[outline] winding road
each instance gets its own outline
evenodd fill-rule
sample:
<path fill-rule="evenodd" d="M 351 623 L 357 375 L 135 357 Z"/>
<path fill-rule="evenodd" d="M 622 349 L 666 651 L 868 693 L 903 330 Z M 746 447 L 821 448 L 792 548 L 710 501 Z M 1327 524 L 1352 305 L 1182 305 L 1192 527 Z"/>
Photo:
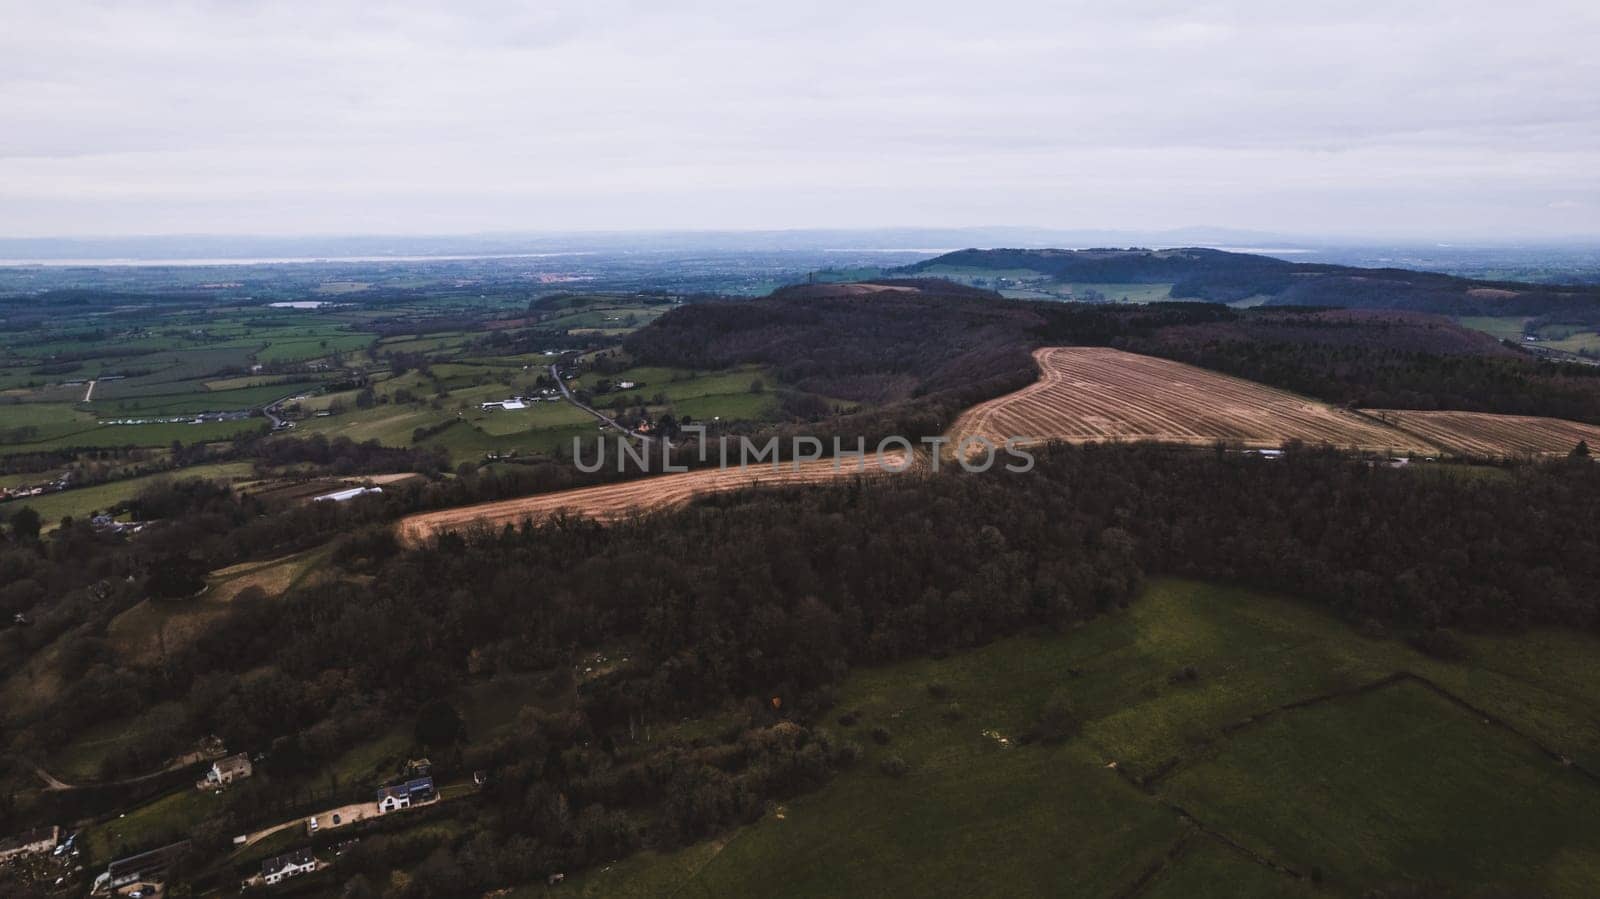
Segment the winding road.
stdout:
<path fill-rule="evenodd" d="M 553 364 L 549 366 L 550 374 L 555 381 L 563 397 L 574 406 L 588 413 L 603 423 L 623 432 L 632 437 L 648 442 L 656 438 L 625 427 L 610 417 L 577 399 L 560 375 L 557 365 Z M 669 449 L 671 442 L 664 437 L 661 439 Z"/>

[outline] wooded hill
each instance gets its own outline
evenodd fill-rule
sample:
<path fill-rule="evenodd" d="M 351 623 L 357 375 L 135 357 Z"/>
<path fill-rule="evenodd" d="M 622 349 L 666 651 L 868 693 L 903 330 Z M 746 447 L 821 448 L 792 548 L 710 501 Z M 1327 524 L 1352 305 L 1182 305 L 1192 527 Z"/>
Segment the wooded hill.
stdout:
<path fill-rule="evenodd" d="M 1371 269 L 1320 263 L 1298 263 L 1265 256 L 1193 247 L 1172 249 L 964 249 L 898 269 L 905 275 L 931 275 L 955 269 L 984 269 L 999 272 L 1033 271 L 1059 281 L 1099 284 L 1172 284 L 1171 296 L 1176 299 L 1196 299 L 1227 303 L 1262 297 L 1268 305 L 1398 309 L 1464 315 L 1537 315 L 1555 312 L 1600 312 L 1600 288 L 1589 286 L 1557 286 L 1467 279 L 1438 273 L 1389 268 Z"/>

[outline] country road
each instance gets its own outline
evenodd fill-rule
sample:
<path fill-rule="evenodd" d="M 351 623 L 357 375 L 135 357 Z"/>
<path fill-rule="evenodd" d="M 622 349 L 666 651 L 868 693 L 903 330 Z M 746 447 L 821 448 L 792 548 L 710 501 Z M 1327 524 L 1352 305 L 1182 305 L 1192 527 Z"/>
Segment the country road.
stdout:
<path fill-rule="evenodd" d="M 637 432 L 622 426 L 615 420 L 578 400 L 569 389 L 560 375 L 556 364 L 551 364 L 549 370 L 564 398 L 573 405 L 593 416 L 600 421 L 630 436 L 647 442 L 655 439 L 648 435 Z M 672 445 L 669 440 L 663 437 L 662 440 L 669 449 Z"/>
<path fill-rule="evenodd" d="M 81 402 L 86 403 L 90 402 L 97 382 L 94 378 L 88 381 L 86 391 Z"/>
<path fill-rule="evenodd" d="M 202 751 L 186 753 L 159 769 L 151 772 L 110 781 L 101 781 L 90 784 L 77 784 L 64 782 L 32 760 L 24 760 L 33 772 L 46 786 L 46 791 L 50 792 L 83 789 L 87 787 L 98 787 L 131 784 L 153 779 L 178 770 L 195 765 L 200 762 L 220 757 L 221 753 L 209 753 Z"/>

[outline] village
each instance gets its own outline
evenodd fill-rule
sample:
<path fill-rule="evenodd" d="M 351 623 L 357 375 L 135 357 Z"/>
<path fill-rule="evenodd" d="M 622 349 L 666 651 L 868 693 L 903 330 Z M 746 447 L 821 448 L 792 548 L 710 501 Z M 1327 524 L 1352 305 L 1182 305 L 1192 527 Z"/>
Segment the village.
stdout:
<path fill-rule="evenodd" d="M 470 781 L 446 787 L 436 786 L 432 762 L 423 758 L 408 760 L 395 780 L 373 789 L 371 800 L 342 804 L 233 836 L 233 859 L 270 840 L 280 842 L 298 835 L 303 843 L 260 859 L 258 868 L 238 883 L 239 891 L 270 893 L 273 887 L 329 867 L 335 858 L 361 838 L 359 834 L 335 843 L 325 839 L 327 832 L 360 824 L 382 827 L 377 822 L 469 794 L 485 783 L 485 773 L 477 772 Z M 82 860 L 81 832 L 66 833 L 59 825 L 49 825 L 0 839 L 0 868 L 9 868 L 48 893 L 71 889 L 87 877 Z M 185 838 L 111 859 L 89 882 L 89 895 L 127 899 L 163 899 L 171 871 L 194 860 L 195 840 Z M 219 742 L 208 739 L 201 748 L 176 762 L 209 763 L 189 790 L 218 796 L 257 776 L 257 766 L 265 757 L 244 752 L 224 754 Z"/>

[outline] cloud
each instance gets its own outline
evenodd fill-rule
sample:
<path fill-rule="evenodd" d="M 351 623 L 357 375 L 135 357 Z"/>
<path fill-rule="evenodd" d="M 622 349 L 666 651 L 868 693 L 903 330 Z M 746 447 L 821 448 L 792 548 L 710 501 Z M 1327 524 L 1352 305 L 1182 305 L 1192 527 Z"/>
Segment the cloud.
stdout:
<path fill-rule="evenodd" d="M 1167 4 L 836 2 L 785 5 L 711 2 L 371 3 L 237 4 L 217 2 L 5 3 L 0 40 L 0 234 L 71 234 L 214 230 L 288 232 L 1019 223 L 1062 226 L 1156 228 L 1196 223 L 1320 232 L 1538 231 L 1552 203 L 1600 189 L 1600 67 L 1586 41 L 1600 26 L 1600 8 L 1589 2 L 1345 4 L 1340 12 L 1242 0 L 1179 8 Z M 1600 215 L 1577 208 L 1560 227 L 1600 233 Z"/>

